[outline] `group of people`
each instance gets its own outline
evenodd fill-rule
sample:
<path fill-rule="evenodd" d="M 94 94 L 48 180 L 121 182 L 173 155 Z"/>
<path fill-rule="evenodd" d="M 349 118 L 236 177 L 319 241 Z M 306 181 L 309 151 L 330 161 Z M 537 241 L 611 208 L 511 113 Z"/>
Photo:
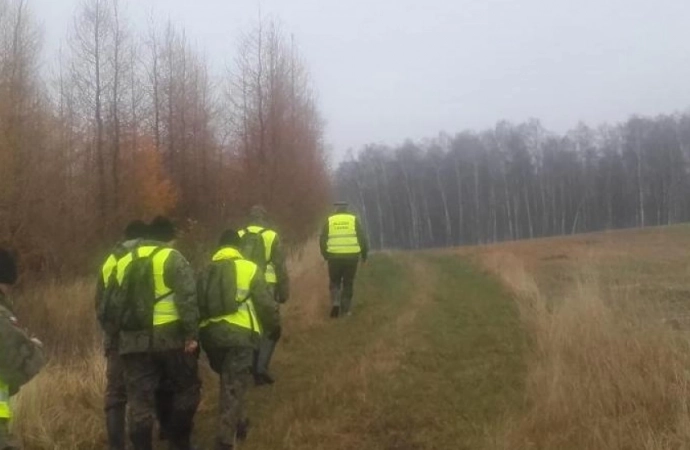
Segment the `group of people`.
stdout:
<path fill-rule="evenodd" d="M 228 229 L 223 232 L 208 263 L 196 274 L 187 260 L 175 247 L 176 231 L 172 221 L 158 216 L 149 225 L 137 220 L 126 226 L 124 238 L 105 259 L 98 278 L 96 297 L 96 314 L 105 336 L 104 344 L 107 361 L 105 404 L 108 445 L 111 450 L 126 449 L 127 435 L 134 450 L 152 450 L 154 425 L 157 420 L 161 440 L 167 440 L 171 450 L 190 450 L 193 421 L 200 399 L 201 383 L 198 374 L 198 360 L 202 348 L 219 380 L 217 450 L 234 449 L 238 440 L 246 439 L 249 425 L 245 404 L 246 393 L 252 380 L 257 385 L 273 384 L 274 379 L 269 370 L 271 358 L 282 331 L 279 306 L 288 300 L 290 290 L 284 252 L 278 233 L 269 226 L 265 209 L 257 205 L 251 209 L 247 226 L 240 230 Z M 0 250 L 0 450 L 18 448 L 8 444 L 9 396 L 38 372 L 43 364 L 42 344 L 18 326 L 5 299 L 8 288 L 16 279 L 16 266 L 8 252 Z M 328 261 L 331 299 L 331 318 L 351 314 L 353 283 L 359 261 L 366 261 L 368 250 L 366 235 L 357 217 L 349 212 L 346 204 L 338 203 L 322 229 L 320 241 L 322 255 Z M 28 346 L 31 351 L 22 348 L 23 361 L 14 363 L 26 372 L 19 378 L 6 370 L 9 351 L 5 328 L 9 328 L 17 335 L 15 347 Z"/>

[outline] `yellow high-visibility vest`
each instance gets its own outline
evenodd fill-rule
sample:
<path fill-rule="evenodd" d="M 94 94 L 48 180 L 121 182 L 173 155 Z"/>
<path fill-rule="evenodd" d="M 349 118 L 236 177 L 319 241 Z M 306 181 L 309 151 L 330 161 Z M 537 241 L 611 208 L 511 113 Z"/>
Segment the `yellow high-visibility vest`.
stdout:
<path fill-rule="evenodd" d="M 4 382 L 0 381 L 0 419 L 11 419 L 12 415 L 10 407 L 9 399 L 10 395 L 9 392 L 9 388 Z"/>
<path fill-rule="evenodd" d="M 258 270 L 258 266 L 254 263 L 244 259 L 239 251 L 230 247 L 224 247 L 215 254 L 212 259 L 214 261 L 229 260 L 235 264 L 236 272 L 236 295 L 235 300 L 238 304 L 238 311 L 234 313 L 209 319 L 202 322 L 200 326 L 203 328 L 211 324 L 224 321 L 255 332 L 261 334 L 262 330 L 260 323 L 256 314 L 253 302 L 250 293 L 250 288 L 254 278 Z"/>
<path fill-rule="evenodd" d="M 350 254 L 354 255 L 362 253 L 356 231 L 356 216 L 348 213 L 337 213 L 328 218 L 328 230 L 327 253 L 332 254 Z"/>
<path fill-rule="evenodd" d="M 114 254 L 111 254 L 107 259 L 103 265 L 101 270 L 102 274 L 103 283 L 104 287 L 108 287 L 112 273 L 116 269 L 118 260 Z"/>
<path fill-rule="evenodd" d="M 124 280 L 124 276 L 126 269 L 131 263 L 133 259 L 133 252 L 137 252 L 138 257 L 148 257 L 155 252 L 152 259 L 155 294 L 155 299 L 160 299 L 155 304 L 153 314 L 153 326 L 160 326 L 180 320 L 179 314 L 176 306 L 174 302 L 174 292 L 165 283 L 165 265 L 168 259 L 174 250 L 170 248 L 165 248 L 149 245 L 144 245 L 137 248 L 120 259 L 117 263 L 117 282 L 121 286 Z"/>
<path fill-rule="evenodd" d="M 262 236 L 264 242 L 265 252 L 265 259 L 267 263 L 265 271 L 265 282 L 272 284 L 277 284 L 277 278 L 274 265 L 272 262 L 272 250 L 274 242 L 277 237 L 277 233 L 272 230 L 263 228 L 259 226 L 250 226 L 245 229 L 240 230 L 238 233 L 241 238 L 248 232 L 259 234 Z"/>

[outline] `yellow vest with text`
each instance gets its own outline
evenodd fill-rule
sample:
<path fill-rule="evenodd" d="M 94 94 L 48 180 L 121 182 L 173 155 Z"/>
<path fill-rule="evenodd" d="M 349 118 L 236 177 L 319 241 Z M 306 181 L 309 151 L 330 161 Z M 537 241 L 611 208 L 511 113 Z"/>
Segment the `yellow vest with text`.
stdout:
<path fill-rule="evenodd" d="M 238 304 L 238 310 L 234 313 L 222 316 L 211 318 L 202 322 L 200 326 L 203 328 L 213 323 L 224 322 L 238 326 L 252 331 L 261 334 L 262 331 L 260 323 L 256 314 L 250 292 L 251 285 L 258 271 L 258 266 L 254 263 L 244 259 L 238 250 L 229 247 L 225 247 L 218 251 L 213 257 L 213 261 L 229 260 L 234 262 L 236 270 L 236 293 L 235 300 Z"/>
<path fill-rule="evenodd" d="M 264 241 L 265 253 L 265 259 L 267 263 L 265 271 L 265 281 L 270 284 L 277 284 L 277 278 L 274 265 L 271 260 L 272 258 L 272 251 L 273 245 L 277 237 L 277 233 L 272 230 L 263 228 L 259 226 L 250 226 L 238 232 L 239 236 L 242 237 L 248 232 L 260 234 Z"/>
<path fill-rule="evenodd" d="M 4 383 L 0 380 L 0 419 L 7 419 L 5 420 L 11 419 L 12 413 L 10 407 L 9 398 L 10 396 L 9 391 L 9 387 Z"/>
<path fill-rule="evenodd" d="M 131 263 L 133 259 L 133 252 L 137 252 L 138 257 L 149 257 L 153 254 L 152 258 L 155 296 L 156 299 L 160 299 L 155 304 L 153 314 L 153 326 L 160 326 L 180 320 L 179 314 L 176 306 L 174 302 L 174 292 L 165 284 L 165 265 L 168 259 L 174 250 L 170 248 L 161 247 L 152 245 L 142 245 L 133 250 L 117 262 L 117 281 L 119 285 L 122 285 L 126 269 Z"/>
<path fill-rule="evenodd" d="M 356 215 L 345 213 L 331 215 L 328 220 L 328 230 L 327 253 L 331 254 L 348 255 L 355 255 L 361 253 L 361 249 L 357 235 L 356 228 Z"/>

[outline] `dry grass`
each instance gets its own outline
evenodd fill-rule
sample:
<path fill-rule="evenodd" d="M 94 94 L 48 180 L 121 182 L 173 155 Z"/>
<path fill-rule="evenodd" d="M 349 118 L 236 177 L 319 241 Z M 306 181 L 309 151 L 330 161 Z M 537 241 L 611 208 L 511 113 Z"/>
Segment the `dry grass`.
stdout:
<path fill-rule="evenodd" d="M 13 429 L 27 449 L 69 450 L 101 448 L 105 446 L 105 432 L 103 414 L 103 395 L 105 383 L 105 359 L 102 353 L 101 336 L 94 314 L 94 285 L 92 280 L 80 280 L 70 284 L 49 283 L 27 289 L 13 297 L 18 316 L 23 324 L 44 342 L 50 362 L 39 375 L 13 398 L 15 414 Z M 327 304 L 322 296 L 327 293 L 325 266 L 318 253 L 318 243 L 310 242 L 303 251 L 290 258 L 289 265 L 293 282 L 292 300 L 283 309 L 284 327 L 293 334 L 325 323 Z M 214 409 L 217 402 L 217 380 L 203 362 L 201 377 L 205 388 L 200 413 Z M 279 351 L 276 361 L 284 357 Z"/>
<path fill-rule="evenodd" d="M 648 269 L 678 255 L 679 240 L 653 234 L 641 234 L 632 239 L 598 237 L 604 244 L 571 240 L 532 243 L 527 253 L 508 248 L 493 248 L 480 252 L 484 266 L 497 275 L 515 292 L 523 322 L 531 335 L 533 352 L 529 365 L 526 389 L 526 410 L 508 422 L 495 447 L 509 449 L 684 449 L 690 447 L 690 417 L 688 413 L 688 392 L 690 385 L 690 351 L 688 339 L 657 319 L 664 304 L 651 301 L 644 288 L 647 280 L 638 276 L 644 271 L 626 271 L 624 262 L 642 257 Z M 659 240 L 673 244 L 667 252 L 658 247 Z M 559 270 L 552 269 L 555 260 L 568 262 Z M 543 292 L 559 293 L 556 298 Z M 621 249 L 632 249 L 621 256 Z"/>

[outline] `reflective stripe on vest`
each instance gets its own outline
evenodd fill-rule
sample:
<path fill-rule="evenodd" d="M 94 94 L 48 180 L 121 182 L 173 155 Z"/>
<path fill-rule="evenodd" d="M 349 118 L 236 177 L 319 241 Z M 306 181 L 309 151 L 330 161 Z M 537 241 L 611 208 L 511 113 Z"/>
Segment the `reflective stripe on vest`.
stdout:
<path fill-rule="evenodd" d="M 277 233 L 272 230 L 263 228 L 259 226 L 250 226 L 245 229 L 239 231 L 238 233 L 240 237 L 244 236 L 248 232 L 259 234 L 262 236 L 264 242 L 265 252 L 265 260 L 267 264 L 265 271 L 265 282 L 272 284 L 277 284 L 277 277 L 274 264 L 272 262 L 272 253 L 273 245 L 277 237 Z"/>
<path fill-rule="evenodd" d="M 11 419 L 12 415 L 9 402 L 9 387 L 4 383 L 0 381 L 0 419 Z"/>
<path fill-rule="evenodd" d="M 102 267 L 102 273 L 103 285 L 107 288 L 109 284 L 110 278 L 117 265 L 118 261 L 115 255 L 111 254 L 107 259 Z"/>
<path fill-rule="evenodd" d="M 153 271 L 155 294 L 155 298 L 159 299 L 154 306 L 153 317 L 153 326 L 159 326 L 174 322 L 180 320 L 179 314 L 176 306 L 174 302 L 174 293 L 165 283 L 165 264 L 174 250 L 170 248 L 162 248 L 150 245 L 145 245 L 135 249 L 139 257 L 149 257 L 155 250 L 160 249 L 153 256 Z M 122 285 L 126 269 L 131 263 L 133 259 L 133 252 L 130 252 L 117 262 L 117 280 L 119 285 Z"/>
<path fill-rule="evenodd" d="M 254 263 L 244 259 L 238 250 L 229 247 L 225 247 L 218 251 L 213 257 L 213 261 L 228 260 L 234 262 L 236 270 L 236 294 L 235 301 L 238 302 L 238 311 L 232 314 L 217 317 L 206 320 L 201 323 L 201 327 L 207 326 L 211 323 L 215 323 L 223 321 L 258 333 L 262 332 L 261 326 L 258 320 L 250 293 L 251 284 L 258 270 L 258 266 Z"/>
<path fill-rule="evenodd" d="M 357 254 L 361 253 L 361 249 L 356 231 L 356 218 L 353 214 L 341 213 L 329 217 L 328 222 L 328 231 L 327 252 L 330 254 Z"/>

